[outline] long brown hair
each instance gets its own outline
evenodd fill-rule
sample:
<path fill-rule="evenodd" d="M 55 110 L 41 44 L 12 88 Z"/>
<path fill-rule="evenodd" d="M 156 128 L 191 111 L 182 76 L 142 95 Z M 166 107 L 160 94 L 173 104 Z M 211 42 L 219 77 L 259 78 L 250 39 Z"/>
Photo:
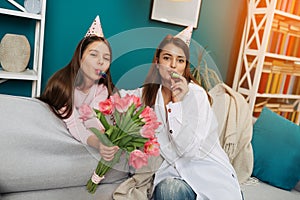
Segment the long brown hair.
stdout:
<path fill-rule="evenodd" d="M 52 110 L 59 118 L 64 119 L 68 118 L 72 114 L 73 108 L 73 97 L 75 86 L 80 85 L 82 80 L 82 76 L 80 68 L 80 62 L 83 54 L 87 47 L 92 43 L 98 41 L 104 42 L 108 46 L 111 56 L 112 52 L 110 45 L 106 39 L 101 37 L 95 36 L 90 36 L 82 39 L 78 44 L 71 60 L 66 66 L 59 70 L 51 76 L 46 85 L 45 89 L 42 94 L 38 99 L 46 103 L 50 106 Z M 110 69 L 108 69 L 106 78 L 99 80 L 98 84 L 104 84 L 107 88 L 110 96 L 113 92 L 115 87 L 112 81 Z M 65 108 L 62 110 L 63 106 Z M 109 57 L 112 59 L 112 56 Z"/>
<path fill-rule="evenodd" d="M 171 43 L 180 48 L 183 50 L 186 58 L 186 66 L 183 75 L 186 79 L 188 83 L 192 81 L 197 84 L 200 85 L 200 84 L 193 76 L 190 71 L 190 64 L 189 60 L 190 58 L 190 54 L 189 47 L 181 39 L 174 37 L 171 35 L 167 35 L 162 41 L 157 48 L 149 71 L 144 83 L 144 85 L 142 97 L 144 104 L 150 106 L 150 107 L 155 104 L 156 96 L 157 93 L 161 83 L 161 77 L 157 68 L 156 65 L 160 55 L 163 49 L 166 45 Z"/>

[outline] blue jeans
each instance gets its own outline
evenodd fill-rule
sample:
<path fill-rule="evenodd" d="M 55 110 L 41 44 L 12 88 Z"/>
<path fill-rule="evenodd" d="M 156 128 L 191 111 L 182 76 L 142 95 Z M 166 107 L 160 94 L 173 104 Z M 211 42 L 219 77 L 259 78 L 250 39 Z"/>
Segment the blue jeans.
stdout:
<path fill-rule="evenodd" d="M 193 190 L 184 180 L 173 178 L 167 178 L 160 182 L 155 188 L 153 194 L 153 199 L 156 200 L 196 200 L 196 194 Z"/>

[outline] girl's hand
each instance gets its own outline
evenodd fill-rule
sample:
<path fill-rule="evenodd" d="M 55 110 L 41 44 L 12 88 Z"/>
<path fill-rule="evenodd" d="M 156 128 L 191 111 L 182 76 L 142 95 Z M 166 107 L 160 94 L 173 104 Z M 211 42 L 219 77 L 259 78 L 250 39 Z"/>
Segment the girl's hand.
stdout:
<path fill-rule="evenodd" d="M 184 97 L 188 92 L 189 90 L 187 81 L 184 77 L 180 75 L 175 72 L 171 72 L 171 82 L 172 100 L 173 102 L 177 102 L 182 101 Z"/>
<path fill-rule="evenodd" d="M 106 146 L 100 142 L 99 143 L 98 149 L 99 153 L 103 159 L 107 161 L 111 161 L 114 157 L 115 153 L 119 150 L 119 147 L 118 146 L 114 146 L 110 147 Z"/>

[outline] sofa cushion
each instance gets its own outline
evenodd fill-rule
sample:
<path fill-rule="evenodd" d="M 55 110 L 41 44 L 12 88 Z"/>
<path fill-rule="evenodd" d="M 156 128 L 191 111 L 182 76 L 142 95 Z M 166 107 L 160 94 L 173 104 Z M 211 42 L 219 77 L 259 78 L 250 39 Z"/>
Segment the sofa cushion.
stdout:
<path fill-rule="evenodd" d="M 284 118 L 269 109 L 265 107 L 262 111 L 253 128 L 253 134 L 252 143 L 254 154 L 254 169 L 252 175 L 269 184 L 287 190 L 292 190 L 300 179 L 300 153 L 299 149 L 300 145 L 300 130 L 299 126 Z"/>

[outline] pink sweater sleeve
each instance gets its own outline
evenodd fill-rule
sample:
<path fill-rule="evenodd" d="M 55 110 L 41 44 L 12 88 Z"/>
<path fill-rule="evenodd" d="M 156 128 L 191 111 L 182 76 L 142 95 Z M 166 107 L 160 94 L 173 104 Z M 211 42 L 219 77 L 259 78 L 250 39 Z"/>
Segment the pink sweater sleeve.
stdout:
<path fill-rule="evenodd" d="M 71 135 L 77 140 L 85 144 L 87 144 L 87 140 L 89 136 L 90 136 L 93 134 L 85 125 L 82 119 L 80 119 L 80 116 L 76 109 L 74 107 L 72 114 L 68 119 L 64 119 L 64 121 Z"/>
<path fill-rule="evenodd" d="M 83 121 L 80 117 L 78 110 L 77 110 L 80 106 L 77 101 L 80 97 L 79 98 L 80 93 L 75 93 L 75 105 L 76 105 L 73 110 L 72 114 L 69 118 L 64 120 L 65 123 L 71 135 L 77 140 L 85 144 L 87 144 L 87 140 L 93 133 L 89 129 L 89 128 L 94 127 L 100 130 L 100 131 L 104 131 L 104 128 L 101 123 L 96 117 Z M 91 96 L 87 97 L 88 102 L 83 102 L 88 104 L 91 108 L 97 108 L 98 105 L 100 101 L 104 101 L 107 97 L 108 94 L 105 86 L 99 85 L 100 86 L 93 87 L 91 92 Z"/>

